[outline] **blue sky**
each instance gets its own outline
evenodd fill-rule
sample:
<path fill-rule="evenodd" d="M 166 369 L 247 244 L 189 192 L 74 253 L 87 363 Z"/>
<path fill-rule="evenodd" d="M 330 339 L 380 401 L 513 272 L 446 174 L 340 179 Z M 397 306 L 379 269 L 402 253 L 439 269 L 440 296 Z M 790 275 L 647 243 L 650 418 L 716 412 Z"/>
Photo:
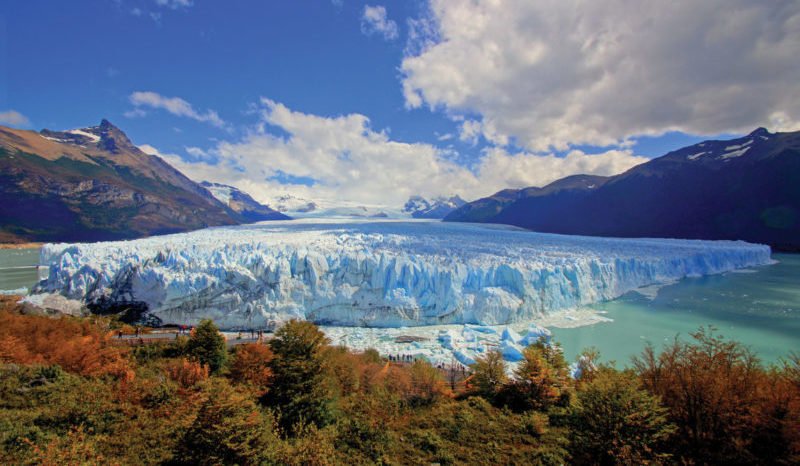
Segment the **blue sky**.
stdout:
<path fill-rule="evenodd" d="M 612 175 L 667 151 L 711 137 L 729 137 L 763 125 L 774 131 L 797 129 L 800 118 L 800 84 L 796 53 L 800 48 L 797 2 L 775 1 L 763 6 L 742 0 L 712 0 L 699 7 L 693 2 L 646 2 L 635 16 L 615 0 L 562 2 L 435 0 L 278 2 L 189 0 L 115 0 L 59 1 L 7 1 L 0 10 L 0 123 L 30 129 L 63 129 L 94 125 L 107 117 L 148 152 L 158 153 L 193 178 L 233 184 L 264 200 L 284 192 L 303 197 L 397 205 L 410 195 L 459 195 L 471 199 L 505 188 L 543 184 L 578 171 Z"/>

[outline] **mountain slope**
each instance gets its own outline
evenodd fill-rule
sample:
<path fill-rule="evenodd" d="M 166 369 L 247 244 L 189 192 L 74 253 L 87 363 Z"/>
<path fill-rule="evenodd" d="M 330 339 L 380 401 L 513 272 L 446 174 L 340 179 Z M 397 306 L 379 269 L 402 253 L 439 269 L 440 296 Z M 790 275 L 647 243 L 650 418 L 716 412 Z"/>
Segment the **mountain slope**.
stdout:
<path fill-rule="evenodd" d="M 209 191 L 218 200 L 242 216 L 249 222 L 255 222 L 267 220 L 288 220 L 292 218 L 256 201 L 249 195 L 234 187 L 222 184 L 204 181 L 200 184 Z"/>
<path fill-rule="evenodd" d="M 493 222 L 511 224 L 542 232 L 623 237 L 666 237 L 704 239 L 737 239 L 765 243 L 782 250 L 800 250 L 800 132 L 773 134 L 761 128 L 744 137 L 727 141 L 707 141 L 672 152 L 613 177 L 590 177 L 583 175 L 562 179 L 542 188 L 502 191 L 490 197 L 467 204 L 446 217 L 445 221 Z"/>
<path fill-rule="evenodd" d="M 160 158 L 143 152 L 133 145 L 124 133 L 104 119 L 98 126 L 62 132 L 44 130 L 40 133 L 0 126 L 0 239 L 14 241 L 92 241 L 131 238 L 196 229 L 208 226 L 237 224 L 246 219 L 222 204 L 205 189 L 185 176 Z"/>

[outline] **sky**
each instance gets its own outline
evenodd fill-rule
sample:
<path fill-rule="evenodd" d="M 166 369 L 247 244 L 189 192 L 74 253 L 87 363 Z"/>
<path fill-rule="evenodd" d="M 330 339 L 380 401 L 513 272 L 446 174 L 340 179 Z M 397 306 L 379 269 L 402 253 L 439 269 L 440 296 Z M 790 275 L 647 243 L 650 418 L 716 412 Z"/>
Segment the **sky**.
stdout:
<path fill-rule="evenodd" d="M 356 0 L 276 1 L 246 0 L 7 0 L 0 8 L 0 124 L 27 129 L 69 129 L 96 125 L 106 117 L 146 152 L 160 155 L 191 178 L 234 185 L 264 202 L 285 193 L 308 199 L 399 206 L 410 196 L 460 196 L 471 201 L 503 189 L 542 185 L 576 173 L 612 175 L 691 143 L 745 134 L 762 125 L 772 131 L 800 130 L 800 2 L 789 0 L 639 1 L 634 9 L 626 0 Z"/>

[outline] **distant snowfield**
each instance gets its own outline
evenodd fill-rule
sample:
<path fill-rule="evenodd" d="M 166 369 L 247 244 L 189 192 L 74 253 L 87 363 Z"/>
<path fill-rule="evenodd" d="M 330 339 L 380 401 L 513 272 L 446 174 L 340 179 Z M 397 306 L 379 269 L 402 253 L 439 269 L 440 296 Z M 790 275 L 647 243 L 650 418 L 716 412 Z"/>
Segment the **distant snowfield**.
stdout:
<path fill-rule="evenodd" d="M 164 323 L 193 324 L 208 316 L 224 329 L 261 328 L 293 318 L 305 319 L 326 325 L 369 327 L 393 327 L 456 324 L 500 325 L 549 318 L 564 321 L 584 305 L 621 296 L 628 291 L 689 276 L 714 274 L 770 262 L 770 248 L 742 242 L 599 238 L 534 233 L 504 226 L 422 221 L 399 221 L 306 219 L 204 229 L 200 231 L 128 241 L 87 244 L 47 244 L 41 251 L 41 264 L 50 266 L 49 276 L 33 293 L 55 293 L 84 302 L 145 303 L 150 313 Z"/>

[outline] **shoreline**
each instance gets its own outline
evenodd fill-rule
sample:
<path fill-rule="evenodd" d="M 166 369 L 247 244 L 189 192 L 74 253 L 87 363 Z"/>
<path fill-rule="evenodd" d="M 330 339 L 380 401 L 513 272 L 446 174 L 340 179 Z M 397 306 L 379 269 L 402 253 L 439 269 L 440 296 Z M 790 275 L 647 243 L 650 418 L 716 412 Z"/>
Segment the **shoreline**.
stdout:
<path fill-rule="evenodd" d="M 26 249 L 40 248 L 46 243 L 39 243 L 31 242 L 29 243 L 0 243 L 0 250 Z"/>

